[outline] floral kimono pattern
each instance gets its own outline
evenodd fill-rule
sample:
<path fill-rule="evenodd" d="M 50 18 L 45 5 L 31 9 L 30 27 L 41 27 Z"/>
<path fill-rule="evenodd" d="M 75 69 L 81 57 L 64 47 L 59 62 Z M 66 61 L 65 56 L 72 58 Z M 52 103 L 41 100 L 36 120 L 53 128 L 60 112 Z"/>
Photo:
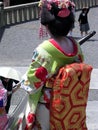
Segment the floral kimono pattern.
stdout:
<path fill-rule="evenodd" d="M 81 62 L 83 61 L 83 57 L 82 52 L 80 48 L 80 45 L 73 39 L 71 39 L 73 43 L 74 47 L 74 52 L 71 54 L 66 54 L 54 40 L 55 39 L 50 39 L 45 41 L 37 47 L 33 54 L 32 61 L 32 62 L 28 69 L 27 73 L 27 77 L 28 81 L 25 81 L 24 84 L 26 84 L 30 86 L 32 90 L 30 94 L 29 95 L 29 113 L 26 114 L 27 118 L 26 122 L 26 126 L 25 130 L 35 129 L 42 130 L 49 130 L 49 110 L 50 106 L 51 88 L 47 86 L 47 82 L 52 76 L 56 74 L 61 67 L 75 62 Z M 42 121 L 41 117 L 42 115 L 42 117 L 44 121 Z"/>

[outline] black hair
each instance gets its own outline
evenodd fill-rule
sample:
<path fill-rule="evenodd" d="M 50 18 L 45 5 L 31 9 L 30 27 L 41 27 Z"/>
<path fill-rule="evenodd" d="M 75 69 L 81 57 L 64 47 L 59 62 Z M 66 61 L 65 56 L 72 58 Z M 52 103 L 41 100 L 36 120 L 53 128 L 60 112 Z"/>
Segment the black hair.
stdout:
<path fill-rule="evenodd" d="M 50 10 L 49 11 L 45 5 L 42 7 L 41 18 L 41 24 L 45 25 L 45 26 L 47 25 L 50 32 L 50 33 L 56 37 L 57 36 L 66 36 L 68 34 L 74 23 L 74 16 L 72 12 L 70 12 L 70 14 L 66 17 L 62 18 L 62 17 L 57 16 L 58 12 L 62 9 L 60 9 L 54 4 L 52 4 L 52 9 Z"/>

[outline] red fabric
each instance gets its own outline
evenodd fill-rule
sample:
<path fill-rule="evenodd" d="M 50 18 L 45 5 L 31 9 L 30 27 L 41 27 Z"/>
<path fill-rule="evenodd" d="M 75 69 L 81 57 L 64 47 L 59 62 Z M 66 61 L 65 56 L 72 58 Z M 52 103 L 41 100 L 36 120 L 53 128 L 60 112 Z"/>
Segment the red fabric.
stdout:
<path fill-rule="evenodd" d="M 68 16 L 69 16 L 70 12 L 67 8 L 63 8 L 65 9 L 60 10 L 58 14 L 58 16 L 64 18 Z"/>
<path fill-rule="evenodd" d="M 28 123 L 30 123 L 34 122 L 35 118 L 35 114 L 31 113 L 29 113 L 27 119 Z"/>
<path fill-rule="evenodd" d="M 47 70 L 43 67 L 39 67 L 36 71 L 35 76 L 42 81 L 46 81 L 46 75 L 48 74 Z"/>
<path fill-rule="evenodd" d="M 34 85 L 37 89 L 38 88 L 41 86 L 42 82 L 35 82 Z"/>
<path fill-rule="evenodd" d="M 29 113 L 27 117 L 27 123 L 25 129 L 26 130 L 30 130 L 34 127 L 35 115 L 36 114 L 30 113 Z"/>

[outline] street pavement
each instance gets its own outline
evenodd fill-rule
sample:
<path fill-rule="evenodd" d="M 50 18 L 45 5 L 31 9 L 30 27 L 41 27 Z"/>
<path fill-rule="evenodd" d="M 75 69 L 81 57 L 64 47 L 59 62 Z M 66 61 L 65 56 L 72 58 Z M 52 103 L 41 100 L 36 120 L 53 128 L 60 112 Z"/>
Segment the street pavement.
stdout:
<path fill-rule="evenodd" d="M 9 26 L 0 29 L 0 66 L 11 66 L 20 71 L 22 74 L 23 75 L 26 71 L 31 61 L 33 51 L 36 46 L 42 42 L 42 41 L 47 38 L 41 39 L 39 39 L 38 31 L 39 29 L 40 24 L 39 21 L 31 21 L 26 23 L 18 24 L 13 26 Z M 87 107 L 87 120 L 88 130 L 98 130 L 98 79 L 97 81 L 98 73 L 98 31 L 97 33 L 98 27 L 98 7 L 94 8 L 91 8 L 89 13 L 88 16 L 90 27 L 90 31 L 96 30 L 96 35 L 95 35 L 83 44 L 81 47 L 85 57 L 85 63 L 91 64 L 93 67 L 94 68 L 92 72 L 90 87 L 89 99 Z M 77 39 L 75 40 L 79 40 L 81 37 L 80 33 L 79 28 L 78 18 L 80 11 L 78 12 L 76 12 L 76 18 L 75 27 L 73 31 L 73 36 Z M 12 104 L 11 108 L 12 107 L 18 104 L 16 99 L 19 98 L 23 98 L 18 96 L 21 95 L 19 92 L 17 92 L 13 95 Z"/>

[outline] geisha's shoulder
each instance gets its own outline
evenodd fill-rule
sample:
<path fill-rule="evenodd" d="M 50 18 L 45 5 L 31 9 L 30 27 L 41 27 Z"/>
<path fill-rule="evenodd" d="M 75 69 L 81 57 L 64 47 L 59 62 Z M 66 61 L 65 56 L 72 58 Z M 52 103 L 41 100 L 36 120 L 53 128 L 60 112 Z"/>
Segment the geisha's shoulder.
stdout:
<path fill-rule="evenodd" d="M 49 40 L 45 40 L 37 47 L 40 48 L 49 49 L 51 46 L 51 42 Z"/>

